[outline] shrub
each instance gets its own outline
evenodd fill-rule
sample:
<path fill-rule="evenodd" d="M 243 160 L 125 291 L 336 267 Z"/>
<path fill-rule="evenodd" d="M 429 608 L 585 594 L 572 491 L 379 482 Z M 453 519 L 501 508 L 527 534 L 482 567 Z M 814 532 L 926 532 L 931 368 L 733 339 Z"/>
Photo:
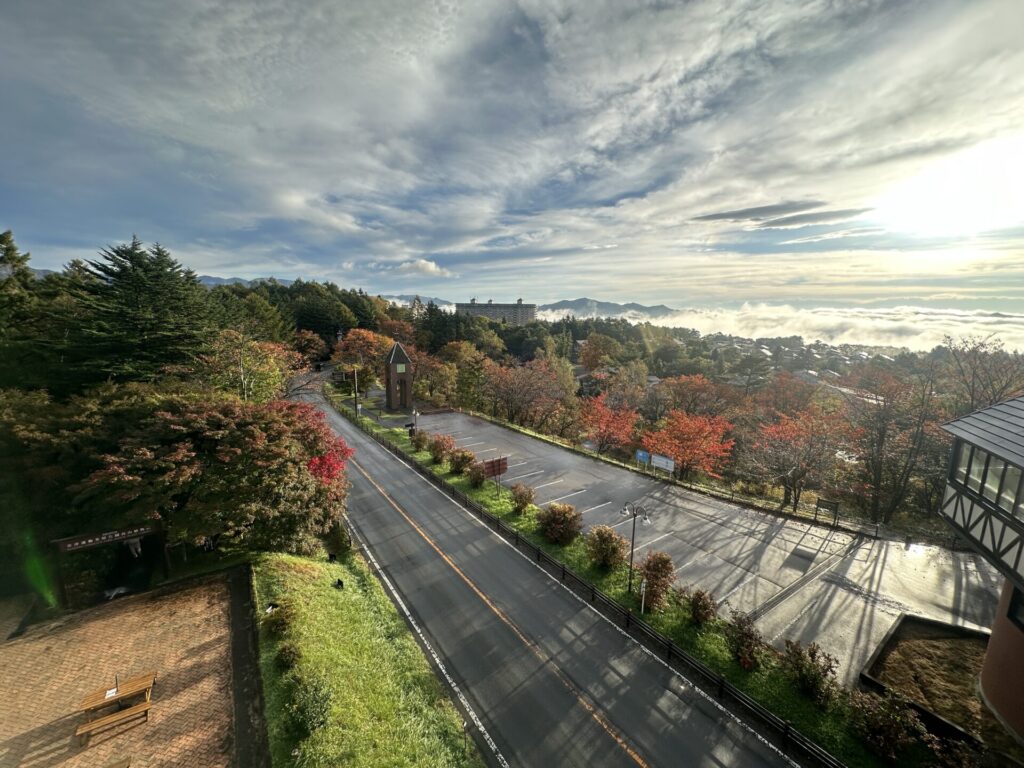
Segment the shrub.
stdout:
<path fill-rule="evenodd" d="M 872 693 L 853 691 L 850 697 L 851 710 L 850 715 L 853 728 L 872 752 L 891 761 L 895 761 L 899 754 L 925 737 L 927 733 L 916 712 L 900 699 L 890 693 L 883 697 Z"/>
<path fill-rule="evenodd" d="M 262 621 L 262 625 L 270 635 L 278 639 L 285 637 L 289 630 L 293 622 L 294 618 L 293 610 L 290 606 L 282 605 L 274 609 L 268 614 L 264 614 Z"/>
<path fill-rule="evenodd" d="M 582 529 L 582 514 L 571 504 L 551 503 L 537 515 L 538 526 L 541 533 L 549 542 L 560 545 L 568 545 L 579 535 Z"/>
<path fill-rule="evenodd" d="M 666 553 L 659 551 L 650 551 L 639 566 L 641 578 L 647 581 L 644 601 L 646 610 L 657 610 L 663 607 L 667 601 L 667 597 L 675 579 L 674 565 L 670 556 Z"/>
<path fill-rule="evenodd" d="M 473 452 L 465 449 L 458 449 L 451 452 L 449 456 L 449 466 L 451 474 L 459 475 L 466 471 L 468 467 L 474 463 L 476 458 Z"/>
<path fill-rule="evenodd" d="M 340 521 L 334 524 L 324 537 L 323 543 L 326 550 L 330 553 L 340 557 L 346 554 L 351 548 L 351 540 L 347 531 Z"/>
<path fill-rule="evenodd" d="M 432 458 L 435 464 L 439 464 L 443 462 L 455 448 L 456 444 L 454 438 L 449 435 L 441 434 L 435 434 L 430 438 L 429 445 L 429 450 Z"/>
<path fill-rule="evenodd" d="M 695 625 L 701 626 L 709 622 L 717 617 L 717 604 L 713 596 L 710 592 L 700 589 L 696 589 L 689 593 L 687 598 L 690 609 L 691 619 Z"/>
<path fill-rule="evenodd" d="M 725 625 L 724 630 L 729 647 L 734 657 L 742 668 L 749 671 L 756 667 L 758 651 L 764 647 L 764 639 L 756 627 L 752 618 L 745 613 L 733 610 L 730 616 L 730 621 Z"/>
<path fill-rule="evenodd" d="M 482 463 L 474 463 L 469 467 L 468 474 L 468 480 L 471 487 L 476 488 L 481 488 L 487 479 L 484 467 Z"/>
<path fill-rule="evenodd" d="M 838 664 L 837 658 L 825 652 L 817 644 L 812 642 L 805 647 L 798 641 L 786 640 L 782 662 L 799 691 L 821 706 L 827 706 L 834 698 L 837 691 L 836 671 Z"/>
<path fill-rule="evenodd" d="M 427 449 L 430 439 L 427 433 L 423 430 L 415 429 L 412 433 L 410 440 L 413 447 L 416 452 L 421 452 Z"/>
<path fill-rule="evenodd" d="M 535 497 L 535 493 L 534 489 L 523 484 L 518 483 L 512 486 L 510 490 L 513 504 L 513 512 L 516 514 L 523 514 L 534 501 Z"/>
<path fill-rule="evenodd" d="M 627 557 L 628 543 L 625 538 L 619 535 L 610 527 L 606 525 L 599 525 L 591 529 L 586 536 L 586 546 L 588 555 L 594 566 L 608 570 L 612 569 L 624 563 Z"/>
<path fill-rule="evenodd" d="M 329 721 L 332 698 L 330 688 L 326 681 L 320 675 L 309 675 L 300 677 L 296 676 L 293 683 L 291 701 L 288 707 L 288 718 L 294 734 L 299 740 L 306 738 L 315 731 L 325 726 Z"/>
<path fill-rule="evenodd" d="M 281 645 L 278 650 L 275 657 L 275 661 L 279 669 L 283 672 L 288 672 L 295 668 L 300 656 L 299 648 L 292 643 L 286 642 Z"/>

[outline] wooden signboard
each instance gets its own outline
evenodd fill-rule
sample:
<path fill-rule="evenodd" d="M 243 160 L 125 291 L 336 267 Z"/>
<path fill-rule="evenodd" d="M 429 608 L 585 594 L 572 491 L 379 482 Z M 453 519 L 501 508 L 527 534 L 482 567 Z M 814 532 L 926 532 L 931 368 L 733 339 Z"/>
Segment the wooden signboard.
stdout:
<path fill-rule="evenodd" d="M 499 477 L 508 471 L 508 456 L 494 459 L 483 461 L 485 476 L 489 478 Z"/>

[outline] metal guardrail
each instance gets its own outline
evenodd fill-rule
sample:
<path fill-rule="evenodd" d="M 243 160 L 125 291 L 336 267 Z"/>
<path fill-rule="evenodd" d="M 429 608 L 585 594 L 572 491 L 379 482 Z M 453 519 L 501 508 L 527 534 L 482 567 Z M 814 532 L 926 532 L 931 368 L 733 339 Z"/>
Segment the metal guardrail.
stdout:
<path fill-rule="evenodd" d="M 707 694 L 746 718 L 749 725 L 759 725 L 758 732 L 787 756 L 805 765 L 826 768 L 845 768 L 845 764 L 811 739 L 783 720 L 647 623 L 558 560 L 533 543 L 470 497 L 427 469 L 396 444 L 370 430 L 343 407 L 341 412 L 358 428 L 383 447 L 405 461 L 436 487 L 466 508 L 520 550 L 526 553 L 552 576 L 556 576 L 609 620 L 626 631 L 652 653 L 678 672 L 685 673 Z"/>

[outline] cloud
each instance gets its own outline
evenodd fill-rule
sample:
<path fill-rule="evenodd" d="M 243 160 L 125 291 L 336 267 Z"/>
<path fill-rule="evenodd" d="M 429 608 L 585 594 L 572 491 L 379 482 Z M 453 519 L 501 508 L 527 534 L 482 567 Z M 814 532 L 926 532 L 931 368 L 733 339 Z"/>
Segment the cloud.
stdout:
<path fill-rule="evenodd" d="M 399 274 L 410 275 L 422 275 L 432 277 L 436 277 L 453 278 L 459 276 L 451 271 L 440 267 L 436 262 L 426 259 L 421 258 L 407 261 L 406 261 L 392 267 L 387 268 Z"/>
<path fill-rule="evenodd" d="M 808 201 L 802 202 L 794 201 L 727 211 L 718 212 L 695 217 L 696 221 L 731 221 L 735 222 L 748 220 L 757 221 L 772 217 L 794 213 L 820 207 L 827 204 L 821 201 Z"/>
<path fill-rule="evenodd" d="M 10 156 L 0 179 L 0 228 L 10 227 L 39 267 L 57 267 L 70 251 L 92 252 L 115 239 L 159 240 L 200 272 L 331 279 L 391 293 L 399 280 L 425 291 L 457 274 L 466 293 L 499 293 L 516 284 L 551 299 L 584 292 L 669 305 L 844 303 L 956 293 L 982 303 L 1020 274 L 1024 230 L 1000 219 L 1003 231 L 946 237 L 881 220 L 880 199 L 937 163 L 1019 130 L 1024 121 L 1024 52 L 1018 42 L 1019 0 L 792 4 L 781 0 L 746 0 L 642 5 L 495 0 L 467 4 L 390 1 L 270 0 L 257 6 L 214 0 L 184 0 L 174 6 L 130 2 L 60 4 L 44 0 L 5 8 L 4 106 L 17 119 L 0 122 L 0 140 Z M 954 202 L 928 209 L 951 221 L 962 217 L 968 205 Z"/>

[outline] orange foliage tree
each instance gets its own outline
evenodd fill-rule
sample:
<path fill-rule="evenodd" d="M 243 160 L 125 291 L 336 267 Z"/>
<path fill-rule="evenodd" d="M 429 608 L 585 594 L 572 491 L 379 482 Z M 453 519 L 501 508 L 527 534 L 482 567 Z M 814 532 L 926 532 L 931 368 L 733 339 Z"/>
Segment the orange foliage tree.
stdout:
<path fill-rule="evenodd" d="M 585 399 L 582 414 L 586 436 L 595 444 L 599 454 L 612 447 L 626 449 L 632 444 L 634 428 L 639 417 L 637 411 L 626 408 L 614 409 L 608 406 L 605 392 L 596 397 Z"/>
<path fill-rule="evenodd" d="M 681 478 L 695 472 L 719 478 L 721 469 L 730 456 L 735 441 L 724 437 L 733 426 L 720 416 L 706 416 L 689 414 L 682 410 L 669 411 L 662 428 L 648 432 L 641 438 L 644 449 L 672 458 L 675 462 L 676 470 Z"/>

